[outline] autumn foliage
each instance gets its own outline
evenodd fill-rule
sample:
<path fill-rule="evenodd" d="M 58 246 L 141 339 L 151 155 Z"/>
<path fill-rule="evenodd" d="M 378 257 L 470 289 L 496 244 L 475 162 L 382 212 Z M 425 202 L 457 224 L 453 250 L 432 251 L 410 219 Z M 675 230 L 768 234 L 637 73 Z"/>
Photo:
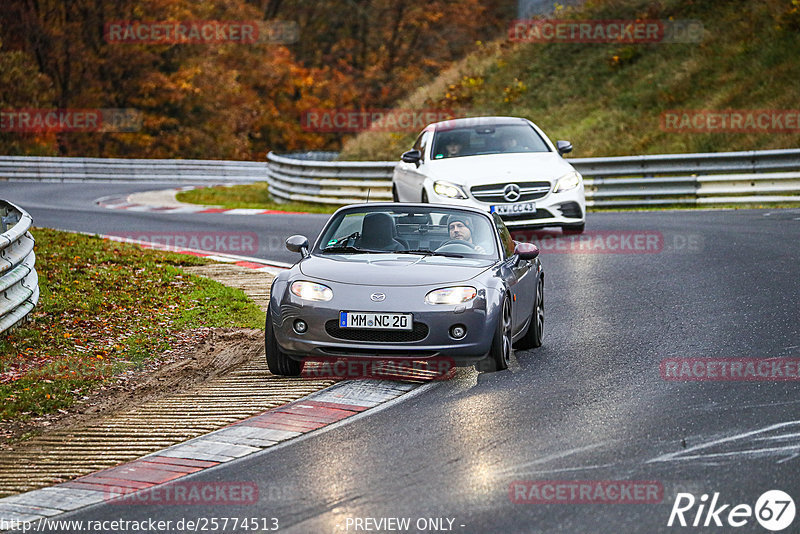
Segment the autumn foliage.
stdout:
<path fill-rule="evenodd" d="M 224 159 L 263 159 L 266 150 L 338 149 L 343 135 L 303 131 L 299 122 L 304 110 L 326 108 L 379 108 L 388 106 L 470 50 L 476 42 L 500 35 L 517 2 L 418 0 L 250 0 L 145 0 L 133 2 L 114 0 L 5 0 L 0 15 L 0 110 L 131 108 L 141 113 L 141 126 L 136 132 L 0 132 L 0 154 L 19 154 Z M 108 21 L 290 21 L 297 24 L 300 39 L 290 44 L 220 42 L 208 44 L 145 44 L 110 42 L 103 33 Z"/>

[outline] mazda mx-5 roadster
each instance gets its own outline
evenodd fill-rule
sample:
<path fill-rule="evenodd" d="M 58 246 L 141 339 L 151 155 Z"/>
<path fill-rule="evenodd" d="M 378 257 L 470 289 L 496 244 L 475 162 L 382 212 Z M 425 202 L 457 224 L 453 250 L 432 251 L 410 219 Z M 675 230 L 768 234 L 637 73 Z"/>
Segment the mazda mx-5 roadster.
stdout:
<path fill-rule="evenodd" d="M 266 360 L 272 374 L 294 376 L 301 374 L 305 362 L 345 358 L 422 361 L 447 357 L 457 366 L 475 365 L 479 370 L 496 371 L 508 368 L 514 348 L 529 349 L 541 346 L 544 316 L 544 274 L 535 244 L 515 242 L 500 217 L 477 208 L 405 203 L 371 203 L 346 206 L 333 213 L 312 247 L 306 237 L 297 235 L 287 238 L 286 247 L 302 257 L 291 269 L 279 273 L 272 283 L 265 330 Z"/>

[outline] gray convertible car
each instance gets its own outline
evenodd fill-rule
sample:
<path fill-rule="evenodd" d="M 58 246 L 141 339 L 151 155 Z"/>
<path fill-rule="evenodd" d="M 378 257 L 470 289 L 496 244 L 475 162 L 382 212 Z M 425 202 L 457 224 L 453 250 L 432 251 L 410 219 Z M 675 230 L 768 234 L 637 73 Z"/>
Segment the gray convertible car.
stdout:
<path fill-rule="evenodd" d="M 528 349 L 541 346 L 544 316 L 544 275 L 536 245 L 515 242 L 499 216 L 475 208 L 411 203 L 371 203 L 346 206 L 333 213 L 312 248 L 306 237 L 294 235 L 286 240 L 287 248 L 303 256 L 291 269 L 279 273 L 272 285 L 265 330 L 266 358 L 272 374 L 299 376 L 306 361 L 346 358 L 424 361 L 435 358 L 449 358 L 458 366 L 475 365 L 482 370 L 502 370 L 508 367 L 513 348 Z"/>

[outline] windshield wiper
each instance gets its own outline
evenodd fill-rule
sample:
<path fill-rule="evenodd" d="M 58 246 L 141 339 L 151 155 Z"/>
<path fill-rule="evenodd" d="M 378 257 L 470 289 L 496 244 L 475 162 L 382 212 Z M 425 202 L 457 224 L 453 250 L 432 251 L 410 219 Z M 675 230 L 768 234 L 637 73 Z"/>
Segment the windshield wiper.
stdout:
<path fill-rule="evenodd" d="M 439 252 L 426 249 L 418 249 L 414 250 L 406 250 L 396 251 L 396 253 L 405 254 L 418 254 L 428 256 L 439 256 L 457 258 L 463 258 L 463 255 L 443 252 Z"/>
<path fill-rule="evenodd" d="M 342 252 L 353 253 L 365 253 L 370 252 L 366 250 L 358 248 L 353 246 L 346 245 L 344 246 L 333 246 L 327 247 L 322 250 L 322 253 L 338 253 Z"/>
<path fill-rule="evenodd" d="M 358 248 L 350 245 L 344 246 L 333 246 L 327 247 L 322 250 L 322 253 L 343 253 L 362 254 L 375 253 L 379 254 L 386 253 L 392 253 L 396 251 L 377 250 L 369 249 Z"/>

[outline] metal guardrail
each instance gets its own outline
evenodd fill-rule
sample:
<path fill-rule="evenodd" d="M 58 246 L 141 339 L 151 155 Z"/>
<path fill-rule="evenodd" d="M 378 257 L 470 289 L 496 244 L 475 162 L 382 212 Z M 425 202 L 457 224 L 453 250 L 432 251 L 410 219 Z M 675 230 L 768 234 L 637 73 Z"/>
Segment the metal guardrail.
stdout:
<path fill-rule="evenodd" d="M 391 200 L 391 176 L 397 161 L 357 162 L 337 162 L 335 152 L 307 152 L 299 154 L 279 155 L 269 152 L 266 162 L 206 160 L 169 160 L 36 157 L 0 156 L 0 178 L 47 181 L 62 181 L 239 182 L 268 181 L 273 196 L 279 201 L 302 201 L 324 204 L 344 204 L 368 200 Z M 800 201 L 800 149 L 696 154 L 679 154 L 567 159 L 584 177 L 587 205 L 601 207 L 629 207 L 653 205 L 770 202 Z"/>
<path fill-rule="evenodd" d="M 24 319 L 34 308 L 38 302 L 39 296 L 38 278 L 35 268 L 34 240 L 29 231 L 32 224 L 32 217 L 19 207 L 7 201 L 0 200 L 0 269 L 0 334 L 4 333 Z"/>
<path fill-rule="evenodd" d="M 343 204 L 361 202 L 368 200 L 391 200 L 391 181 L 393 169 L 397 162 L 382 161 L 376 162 L 350 162 L 318 161 L 310 158 L 305 154 L 300 155 L 296 154 L 280 156 L 270 152 L 267 157 L 268 168 L 267 173 L 270 193 L 277 201 L 301 201 L 328 204 Z"/>
<path fill-rule="evenodd" d="M 583 175 L 588 206 L 607 207 L 631 207 L 653 205 L 735 203 L 766 203 L 800 201 L 800 149 L 782 150 L 589 158 L 567 159 Z M 327 204 L 342 204 L 372 200 L 391 200 L 391 178 L 396 161 L 362 162 L 340 162 L 312 160 L 308 155 L 278 155 L 271 152 L 267 157 L 267 178 L 272 196 L 281 201 L 302 201 Z"/>
<path fill-rule="evenodd" d="M 265 162 L 214 160 L 136 159 L 110 158 L 33 157 L 18 156 L 0 156 L 0 179 L 14 179 L 44 181 L 103 181 L 202 182 L 251 182 L 264 180 L 267 166 Z"/>

